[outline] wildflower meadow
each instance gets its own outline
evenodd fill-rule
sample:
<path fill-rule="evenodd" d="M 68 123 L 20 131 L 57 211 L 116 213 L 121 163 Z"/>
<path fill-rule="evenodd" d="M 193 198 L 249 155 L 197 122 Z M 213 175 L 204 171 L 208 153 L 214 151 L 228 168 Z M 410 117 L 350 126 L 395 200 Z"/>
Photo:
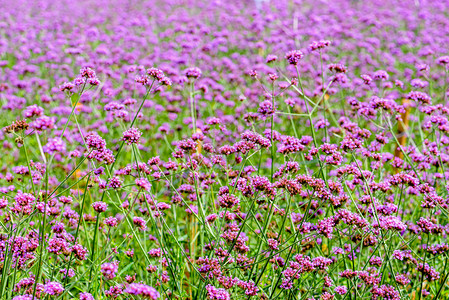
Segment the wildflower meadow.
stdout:
<path fill-rule="evenodd" d="M 272 300 L 449 299 L 449 0 L 121 0 L 0 0 L 0 137 L 2 148 L 0 159 L 0 299 L 27 300 L 161 299 Z"/>

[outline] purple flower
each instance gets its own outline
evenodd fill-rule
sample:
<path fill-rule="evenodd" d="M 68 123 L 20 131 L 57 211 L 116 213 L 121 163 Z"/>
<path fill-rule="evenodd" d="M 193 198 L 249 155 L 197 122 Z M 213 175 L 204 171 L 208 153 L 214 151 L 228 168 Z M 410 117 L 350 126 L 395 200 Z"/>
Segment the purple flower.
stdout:
<path fill-rule="evenodd" d="M 39 131 L 47 130 L 49 129 L 53 129 L 55 124 L 55 118 L 50 117 L 46 116 L 40 116 L 34 121 L 30 123 L 30 126 L 35 129 Z"/>
<path fill-rule="evenodd" d="M 85 293 L 80 293 L 79 298 L 81 300 L 95 300 L 93 296 L 89 293 L 87 292 L 83 292 Z"/>
<path fill-rule="evenodd" d="M 43 114 L 44 110 L 42 107 L 35 105 L 30 105 L 32 106 L 27 107 L 24 112 L 23 114 L 25 118 L 39 117 L 40 116 Z"/>
<path fill-rule="evenodd" d="M 117 218 L 113 217 L 106 217 L 104 221 L 107 226 L 112 227 L 116 227 L 118 224 L 118 222 Z"/>
<path fill-rule="evenodd" d="M 32 296 L 30 295 L 18 295 L 20 296 L 16 296 L 11 299 L 13 300 L 32 300 Z"/>
<path fill-rule="evenodd" d="M 361 77 L 366 85 L 370 85 L 373 79 L 372 80 L 371 76 L 364 74 L 362 74 Z"/>
<path fill-rule="evenodd" d="M 138 226 L 141 231 L 145 231 L 147 227 L 146 226 L 146 222 L 143 218 L 139 217 L 133 217 L 133 221 L 134 225 Z"/>
<path fill-rule="evenodd" d="M 380 70 L 376 71 L 373 75 L 374 80 L 381 80 L 383 81 L 388 80 L 389 76 L 387 72 L 383 70 Z"/>
<path fill-rule="evenodd" d="M 337 286 L 334 290 L 337 294 L 342 295 L 346 294 L 347 292 L 348 291 L 346 286 Z"/>
<path fill-rule="evenodd" d="M 66 148 L 66 146 L 64 142 L 61 138 L 50 138 L 47 144 L 43 146 L 43 151 L 47 153 L 52 154 L 59 152 L 61 153 L 65 152 Z"/>
<path fill-rule="evenodd" d="M 64 289 L 62 285 L 60 283 L 56 282 L 48 282 L 48 283 L 44 285 L 44 293 L 49 294 L 47 295 L 57 296 L 63 293 Z"/>
<path fill-rule="evenodd" d="M 300 59 L 303 58 L 304 54 L 299 50 L 293 50 L 286 53 L 285 58 L 287 59 L 288 63 L 292 65 L 296 65 L 298 64 Z"/>
<path fill-rule="evenodd" d="M 431 97 L 425 93 L 424 92 L 416 91 L 411 91 L 407 96 L 407 98 L 424 104 L 431 104 Z"/>
<path fill-rule="evenodd" d="M 94 202 L 92 205 L 92 206 L 97 213 L 101 213 L 106 211 L 108 207 L 108 206 L 105 202 L 97 201 L 99 202 Z"/>
<path fill-rule="evenodd" d="M 275 250 L 278 248 L 278 241 L 274 239 L 271 238 L 267 240 L 268 245 L 270 249 Z"/>
<path fill-rule="evenodd" d="M 259 104 L 259 107 L 258 112 L 262 115 L 266 116 L 270 116 L 274 114 L 275 110 L 275 109 L 273 106 L 272 101 L 266 100 Z"/>
<path fill-rule="evenodd" d="M 239 203 L 240 201 L 237 197 L 231 194 L 226 194 L 219 196 L 218 199 L 217 199 L 220 206 L 220 207 L 227 208 L 231 208 Z"/>
<path fill-rule="evenodd" d="M 201 77 L 202 73 L 200 69 L 196 67 L 190 67 L 185 70 L 184 73 L 187 78 L 190 78 L 197 79 Z"/>
<path fill-rule="evenodd" d="M 118 263 L 116 260 L 115 262 L 109 263 L 105 263 L 101 265 L 101 272 L 106 279 L 111 280 L 115 278 L 118 270 Z"/>
<path fill-rule="evenodd" d="M 449 66 L 449 56 L 442 56 L 438 58 L 437 58 L 436 62 L 441 65 L 447 66 L 448 64 Z"/>
<path fill-rule="evenodd" d="M 330 46 L 331 42 L 328 40 L 323 40 L 319 41 L 313 41 L 308 47 L 309 51 L 314 51 L 324 49 L 326 47 Z"/>
<path fill-rule="evenodd" d="M 217 288 L 209 284 L 206 287 L 208 299 L 225 300 L 229 300 L 231 299 L 229 294 L 225 289 L 221 288 Z"/>
<path fill-rule="evenodd" d="M 266 61 L 267 63 L 271 63 L 277 60 L 279 58 L 275 55 L 270 54 L 270 55 L 267 56 Z"/>
<path fill-rule="evenodd" d="M 101 150 L 105 148 L 106 146 L 106 141 L 97 134 L 98 133 L 93 132 L 85 136 L 85 141 L 88 148 L 92 149 Z"/>
<path fill-rule="evenodd" d="M 72 252 L 73 252 L 75 257 L 80 260 L 86 260 L 87 258 L 87 253 L 88 253 L 87 249 L 83 247 L 83 246 L 79 244 L 75 244 L 72 248 Z"/>
<path fill-rule="evenodd" d="M 119 178 L 115 176 L 115 177 L 110 178 L 108 181 L 108 186 L 113 189 L 118 189 L 122 186 L 122 182 Z"/>
<path fill-rule="evenodd" d="M 59 86 L 60 91 L 67 91 L 71 92 L 75 89 L 76 85 L 70 82 L 66 82 Z"/>
<path fill-rule="evenodd" d="M 154 288 L 145 284 L 133 283 L 132 283 L 124 290 L 124 294 L 125 293 L 133 295 L 140 296 L 145 299 L 149 299 L 154 300 L 158 299 L 160 296 L 159 292 Z"/>
<path fill-rule="evenodd" d="M 142 134 L 142 132 L 138 129 L 134 127 L 132 127 L 124 132 L 123 135 L 122 140 L 126 142 L 129 145 L 133 144 L 137 144 Z"/>
<path fill-rule="evenodd" d="M 151 189 L 151 185 L 149 181 L 146 178 L 142 177 L 140 178 L 136 178 L 135 180 L 136 186 L 146 191 L 150 191 Z"/>

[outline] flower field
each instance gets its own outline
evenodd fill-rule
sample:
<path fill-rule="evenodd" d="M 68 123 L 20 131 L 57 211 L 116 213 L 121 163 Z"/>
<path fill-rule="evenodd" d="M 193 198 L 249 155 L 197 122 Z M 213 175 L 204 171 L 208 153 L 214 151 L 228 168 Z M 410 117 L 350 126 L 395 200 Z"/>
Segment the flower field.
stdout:
<path fill-rule="evenodd" d="M 449 1 L 414 0 L 291 0 L 265 1 L 243 0 L 4 0 L 0 2 L 0 139 L 3 146 L 0 164 L 0 299 L 28 300 L 73 299 L 218 299 L 296 299 L 300 300 L 361 299 L 449 299 Z"/>

